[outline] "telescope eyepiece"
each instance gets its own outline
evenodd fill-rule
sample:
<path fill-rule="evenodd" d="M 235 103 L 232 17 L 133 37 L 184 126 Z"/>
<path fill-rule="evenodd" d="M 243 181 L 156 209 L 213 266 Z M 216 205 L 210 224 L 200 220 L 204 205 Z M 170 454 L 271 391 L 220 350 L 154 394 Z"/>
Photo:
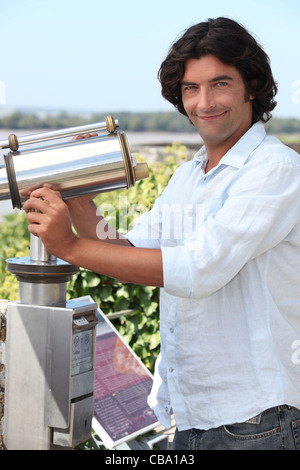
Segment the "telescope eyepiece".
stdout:
<path fill-rule="evenodd" d="M 8 138 L 9 148 L 13 151 L 17 151 L 19 147 L 19 144 L 17 136 L 14 134 L 10 134 Z"/>

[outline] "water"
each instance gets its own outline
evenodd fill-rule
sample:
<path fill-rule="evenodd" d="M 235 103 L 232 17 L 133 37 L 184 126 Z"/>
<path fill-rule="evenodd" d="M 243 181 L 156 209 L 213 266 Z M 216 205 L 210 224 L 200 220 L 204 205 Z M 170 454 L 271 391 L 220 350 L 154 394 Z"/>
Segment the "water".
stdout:
<path fill-rule="evenodd" d="M 145 161 L 149 161 L 148 159 L 155 158 L 155 152 L 148 152 L 149 148 L 155 147 L 156 148 L 159 146 L 164 147 L 171 144 L 176 141 L 193 149 L 197 149 L 201 146 L 201 142 L 199 136 L 196 132 L 188 133 L 174 133 L 160 132 L 162 133 L 154 132 L 126 132 L 130 148 L 132 152 L 139 152 L 145 159 Z M 0 140 L 6 140 L 11 133 L 15 133 L 19 138 L 20 136 L 36 134 L 44 131 L 40 129 L 38 130 L 31 129 L 21 130 L 0 129 Z M 11 201 L 0 201 L 0 222 L 2 221 L 5 214 L 9 214 L 13 212 Z M 3 150 L 0 149 L 0 165 L 4 165 L 3 157 L 8 151 L 7 149 Z M 55 142 L 59 142 L 58 138 Z M 43 143 L 37 145 L 43 145 Z"/>

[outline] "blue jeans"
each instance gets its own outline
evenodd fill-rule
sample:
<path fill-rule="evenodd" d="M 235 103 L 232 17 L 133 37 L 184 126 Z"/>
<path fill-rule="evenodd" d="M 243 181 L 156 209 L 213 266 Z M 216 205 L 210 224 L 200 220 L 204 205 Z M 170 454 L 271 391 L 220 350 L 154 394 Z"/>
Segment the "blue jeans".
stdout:
<path fill-rule="evenodd" d="M 300 450 L 300 409 L 284 405 L 268 409 L 249 422 L 240 423 L 223 426 L 205 431 L 196 429 L 192 429 L 179 432 L 176 428 L 173 444 L 173 450 Z"/>

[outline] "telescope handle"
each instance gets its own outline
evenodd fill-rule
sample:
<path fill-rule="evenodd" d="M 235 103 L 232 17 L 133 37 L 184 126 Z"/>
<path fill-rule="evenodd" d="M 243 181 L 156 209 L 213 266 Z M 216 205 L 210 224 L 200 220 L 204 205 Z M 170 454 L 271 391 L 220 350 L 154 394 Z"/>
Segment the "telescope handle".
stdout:
<path fill-rule="evenodd" d="M 70 128 L 52 131 L 24 136 L 17 138 L 17 135 L 11 134 L 7 140 L 0 141 L 0 149 L 4 149 L 9 148 L 14 151 L 18 150 L 20 145 L 24 145 L 36 143 L 49 140 L 67 137 L 84 133 L 103 131 L 107 131 L 112 134 L 119 125 L 118 121 L 112 117 L 108 115 L 105 122 L 73 127 Z"/>

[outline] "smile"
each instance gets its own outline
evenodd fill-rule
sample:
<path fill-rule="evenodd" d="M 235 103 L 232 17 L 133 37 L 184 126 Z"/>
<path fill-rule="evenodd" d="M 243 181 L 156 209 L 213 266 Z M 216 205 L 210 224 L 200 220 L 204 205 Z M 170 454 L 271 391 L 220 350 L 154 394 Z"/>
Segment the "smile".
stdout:
<path fill-rule="evenodd" d="M 198 119 L 205 121 L 210 121 L 218 119 L 220 117 L 221 117 L 227 113 L 227 111 L 225 111 L 223 112 L 218 114 L 212 115 L 203 115 L 199 116 L 197 115 L 195 116 L 199 118 Z"/>

